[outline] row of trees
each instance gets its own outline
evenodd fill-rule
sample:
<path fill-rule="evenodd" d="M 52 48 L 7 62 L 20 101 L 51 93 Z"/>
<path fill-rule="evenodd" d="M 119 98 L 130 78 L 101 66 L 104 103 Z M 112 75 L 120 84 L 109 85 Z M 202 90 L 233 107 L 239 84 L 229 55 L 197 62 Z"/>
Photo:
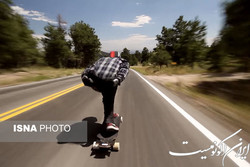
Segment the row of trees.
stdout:
<path fill-rule="evenodd" d="M 71 26 L 69 30 L 66 29 L 65 23 L 59 14 L 57 19 L 58 25 L 49 24 L 44 28 L 46 32 L 41 40 L 37 39 L 32 36 L 33 32 L 28 27 L 28 21 L 16 13 L 11 9 L 12 1 L 10 0 L 1 0 L 0 5 L 0 68 L 4 69 L 9 68 L 14 68 L 32 65 L 35 64 L 46 64 L 55 68 L 66 67 L 75 68 L 84 67 L 96 60 L 100 51 L 101 44 L 97 36 L 94 29 L 82 21 L 78 22 Z M 44 47 L 42 50 L 37 47 L 41 41 Z M 71 40 L 65 38 L 68 36 L 71 37 Z"/>
<path fill-rule="evenodd" d="M 210 70 L 221 71 L 225 68 L 230 68 L 233 70 L 250 71 L 250 5 L 250 0 L 236 0 L 230 2 L 224 3 L 225 23 L 219 35 L 212 45 L 208 46 L 205 41 L 206 33 L 206 25 L 196 18 L 193 20 L 187 21 L 181 16 L 177 19 L 173 27 L 169 28 L 163 26 L 161 34 L 156 36 L 158 43 L 153 52 L 148 52 L 147 48 L 144 48 L 142 52 L 136 51 L 135 54 L 127 54 L 129 53 L 127 48 L 123 49 L 124 57 L 128 59 L 132 65 L 140 63 L 144 64 L 148 64 L 148 63 L 161 66 L 164 65 L 169 66 L 170 63 L 178 65 L 187 65 L 193 68 L 195 64 L 204 67 L 209 67 Z"/>
<path fill-rule="evenodd" d="M 152 51 L 150 52 L 147 47 L 144 47 L 142 51 L 143 52 L 136 50 L 134 54 L 132 54 L 129 52 L 131 51 L 126 48 L 124 48 L 121 54 L 122 58 L 123 58 L 127 59 L 132 66 L 135 65 L 141 64 L 144 65 L 152 64 L 161 66 L 163 65 L 167 65 L 172 62 L 170 54 L 162 47 L 156 48 Z"/>
<path fill-rule="evenodd" d="M 97 58 L 99 51 L 100 53 L 100 48 L 101 44 L 93 28 L 92 28 L 87 24 L 82 21 L 78 22 L 71 26 L 68 34 L 72 40 L 66 40 L 67 30 L 63 25 L 64 23 L 59 14 L 58 19 L 58 27 L 50 24 L 45 27 L 45 38 L 41 39 L 44 45 L 45 53 L 45 59 L 48 65 L 58 68 L 63 67 L 73 68 L 85 67 L 90 64 L 94 62 Z"/>
<path fill-rule="evenodd" d="M 192 67 L 196 64 L 203 66 L 209 66 L 211 70 L 222 71 L 225 66 L 234 65 L 239 67 L 245 71 L 250 71 L 250 42 L 249 38 L 250 34 L 250 7 L 249 0 L 234 0 L 224 4 L 225 22 L 224 26 L 221 31 L 219 36 L 210 47 L 205 43 L 206 31 L 206 25 L 197 18 L 193 20 L 184 20 L 183 15 L 178 18 L 172 27 L 168 28 L 163 26 L 161 33 L 155 37 L 158 42 L 152 53 L 145 47 L 141 52 L 137 51 L 133 54 L 125 47 L 122 53 L 122 57 L 127 59 L 131 65 L 142 64 L 152 64 L 161 66 L 170 64 L 185 65 Z M 100 54 L 101 43 L 97 36 L 94 29 L 82 21 L 78 22 L 70 26 L 69 30 L 66 29 L 65 24 L 60 15 L 57 17 L 58 25 L 53 25 L 49 24 L 44 28 L 46 32 L 42 41 L 44 48 L 44 52 L 39 51 L 37 48 L 38 41 L 32 37 L 32 32 L 28 27 L 28 23 L 24 18 L 19 15 L 14 13 L 10 7 L 12 0 L 2 0 L 0 3 L 0 56 L 0 68 L 8 68 L 25 66 L 35 64 L 41 62 L 45 62 L 49 65 L 57 68 L 64 67 L 72 67 L 77 68 L 87 66 L 96 60 Z M 72 39 L 70 40 L 65 38 L 68 36 Z"/>
<path fill-rule="evenodd" d="M 144 47 L 141 53 L 140 51 L 136 50 L 134 54 L 132 54 L 129 52 L 131 51 L 126 48 L 124 48 L 121 54 L 121 57 L 127 59 L 129 61 L 130 65 L 145 64 L 147 64 L 149 61 L 150 56 L 151 58 L 151 51 L 150 53 L 147 47 Z"/>
<path fill-rule="evenodd" d="M 170 58 L 171 56 L 171 60 L 177 63 L 177 65 L 189 65 L 193 67 L 195 62 L 199 62 L 203 60 L 206 52 L 206 48 L 207 48 L 205 40 L 206 32 L 206 28 L 205 24 L 200 22 L 196 17 L 195 20 L 185 21 L 181 15 L 176 21 L 172 28 L 168 28 L 164 27 L 162 28 L 161 35 L 157 35 L 157 42 L 158 40 L 157 48 L 154 50 L 158 53 L 156 54 L 163 53 L 166 60 Z M 169 61 L 165 61 L 166 65 L 168 65 Z"/>
<path fill-rule="evenodd" d="M 239 65 L 241 71 L 250 71 L 250 31 L 250 0 L 235 0 L 230 2 L 224 3 L 225 24 L 221 31 L 219 36 L 211 46 L 208 52 L 208 57 L 211 63 L 213 68 L 221 71 L 223 67 L 227 65 L 228 63 L 233 64 Z"/>
<path fill-rule="evenodd" d="M 199 62 L 203 61 L 206 55 L 207 47 L 205 42 L 206 26 L 200 22 L 197 18 L 195 20 L 187 21 L 183 20 L 183 16 L 180 16 L 177 20 L 172 28 L 163 27 L 162 30 L 161 35 L 157 35 L 157 39 L 158 43 L 156 48 L 151 53 L 145 46 L 140 54 L 138 50 L 132 55 L 126 47 L 121 54 L 121 56 L 129 61 L 131 65 L 137 65 L 138 63 L 145 64 L 151 63 L 157 65 L 168 65 L 172 62 L 176 62 L 177 65 L 189 65 L 193 67 L 195 62 Z M 100 50 L 101 43 L 95 33 L 94 29 L 87 24 L 81 21 L 76 23 L 70 27 L 68 35 L 70 36 L 72 40 L 66 40 L 67 31 L 59 14 L 57 21 L 58 21 L 58 27 L 50 24 L 45 27 L 45 38 L 42 39 L 45 51 L 45 59 L 48 65 L 58 68 L 63 67 L 85 67 L 95 61 Z"/>

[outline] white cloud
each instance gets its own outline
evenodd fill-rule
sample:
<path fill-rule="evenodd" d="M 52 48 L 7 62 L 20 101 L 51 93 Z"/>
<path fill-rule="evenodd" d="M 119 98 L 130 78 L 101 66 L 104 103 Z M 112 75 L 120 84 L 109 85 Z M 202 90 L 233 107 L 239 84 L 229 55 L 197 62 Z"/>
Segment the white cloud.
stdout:
<path fill-rule="evenodd" d="M 24 16 L 28 18 L 28 19 L 32 19 L 33 20 L 47 22 L 53 24 L 57 24 L 57 22 L 53 20 L 46 17 L 44 13 L 38 11 L 30 10 L 26 10 L 21 7 L 17 6 L 11 6 L 12 10 L 16 13 Z"/>
<path fill-rule="evenodd" d="M 40 39 L 45 38 L 46 38 L 46 36 L 39 34 L 32 34 L 33 37 L 36 38 Z M 65 37 L 65 39 L 68 41 L 73 39 L 67 34 Z"/>
<path fill-rule="evenodd" d="M 37 48 L 40 50 L 44 50 L 44 46 L 41 40 L 43 38 L 47 38 L 43 35 L 39 34 L 32 34 L 33 37 L 38 39 L 38 43 Z"/>
<path fill-rule="evenodd" d="M 65 37 L 66 40 L 69 41 L 73 39 L 67 34 Z"/>
<path fill-rule="evenodd" d="M 124 39 L 110 40 L 101 40 L 102 46 L 102 50 L 108 52 L 112 50 L 122 51 L 125 47 L 131 51 L 141 50 L 145 47 L 146 47 L 150 50 L 151 50 L 156 47 L 156 44 L 155 37 L 149 37 L 145 35 L 137 34 L 133 34 L 128 37 Z"/>
<path fill-rule="evenodd" d="M 137 2 L 136 3 L 137 7 L 138 6 L 142 4 L 143 3 Z"/>
<path fill-rule="evenodd" d="M 40 16 L 31 18 L 33 20 L 47 22 L 53 24 L 57 24 L 57 22 L 49 19 L 47 17 L 43 16 Z"/>
<path fill-rule="evenodd" d="M 32 34 L 33 37 L 36 38 L 40 39 L 45 38 L 47 38 L 43 35 L 39 34 Z"/>
<path fill-rule="evenodd" d="M 206 42 L 210 47 L 214 41 L 215 41 L 216 37 L 207 37 L 206 40 Z"/>
<path fill-rule="evenodd" d="M 112 26 L 127 27 L 133 28 L 136 27 L 142 27 L 142 25 L 147 24 L 153 19 L 149 16 L 143 15 L 139 15 L 141 16 L 136 16 L 136 17 L 133 22 L 126 22 L 114 21 L 112 22 Z"/>

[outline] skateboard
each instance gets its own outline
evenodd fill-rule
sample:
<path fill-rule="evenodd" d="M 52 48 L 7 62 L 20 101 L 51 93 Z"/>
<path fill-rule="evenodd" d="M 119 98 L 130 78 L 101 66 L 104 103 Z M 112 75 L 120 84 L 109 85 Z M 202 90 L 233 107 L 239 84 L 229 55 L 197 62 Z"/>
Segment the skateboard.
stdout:
<path fill-rule="evenodd" d="M 120 131 L 113 131 L 101 130 L 101 131 L 97 136 L 97 140 L 93 142 L 92 149 L 95 150 L 105 149 L 115 151 L 119 151 L 120 149 L 120 143 L 118 142 L 116 142 L 116 137 L 117 139 L 118 133 Z M 114 118 L 114 122 L 119 128 L 121 123 L 123 122 L 123 118 L 121 116 L 117 116 L 119 117 Z"/>

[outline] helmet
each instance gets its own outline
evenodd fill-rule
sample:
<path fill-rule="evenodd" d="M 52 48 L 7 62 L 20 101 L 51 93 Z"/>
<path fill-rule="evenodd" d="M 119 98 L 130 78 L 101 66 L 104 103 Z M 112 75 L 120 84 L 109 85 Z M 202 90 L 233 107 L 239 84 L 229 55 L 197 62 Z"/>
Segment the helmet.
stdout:
<path fill-rule="evenodd" d="M 120 53 L 117 51 L 111 51 L 110 54 L 111 59 L 112 58 L 116 57 L 120 57 Z"/>

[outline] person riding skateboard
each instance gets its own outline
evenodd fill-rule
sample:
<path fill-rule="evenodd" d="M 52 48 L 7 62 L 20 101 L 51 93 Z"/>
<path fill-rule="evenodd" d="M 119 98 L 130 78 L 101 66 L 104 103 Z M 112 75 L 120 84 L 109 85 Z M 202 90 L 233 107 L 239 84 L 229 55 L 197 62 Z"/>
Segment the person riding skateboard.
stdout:
<path fill-rule="evenodd" d="M 103 57 L 98 60 L 92 65 L 85 69 L 81 76 L 82 82 L 83 80 L 84 85 L 88 86 L 101 93 L 102 93 L 103 98 L 104 112 L 104 118 L 103 125 L 105 126 L 106 130 L 110 130 L 119 131 L 119 127 L 114 123 L 114 118 L 120 115 L 114 113 L 114 102 L 117 89 L 118 85 L 120 85 L 124 80 L 128 74 L 129 70 L 129 64 L 127 60 L 123 59 L 117 51 L 111 51 L 110 53 L 110 57 Z"/>

